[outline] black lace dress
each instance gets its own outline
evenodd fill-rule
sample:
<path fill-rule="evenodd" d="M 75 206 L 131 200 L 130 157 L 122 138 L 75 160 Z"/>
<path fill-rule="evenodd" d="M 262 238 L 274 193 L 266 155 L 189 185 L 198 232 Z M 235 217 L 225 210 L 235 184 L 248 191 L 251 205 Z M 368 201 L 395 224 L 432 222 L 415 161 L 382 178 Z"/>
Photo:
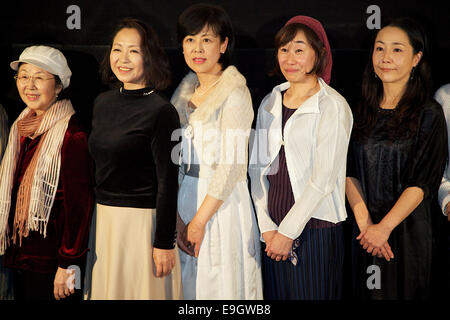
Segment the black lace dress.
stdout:
<path fill-rule="evenodd" d="M 424 299 L 429 298 L 432 254 L 432 216 L 441 214 L 435 204 L 437 200 L 437 193 L 445 167 L 447 156 L 447 138 L 445 118 L 441 106 L 433 101 L 429 101 L 424 107 L 419 119 L 420 125 L 412 138 L 389 139 L 386 126 L 395 110 L 378 110 L 376 124 L 369 137 L 363 141 L 352 136 L 350 143 L 348 155 L 347 176 L 358 179 L 362 187 L 364 197 L 373 223 L 379 223 L 394 205 L 404 190 L 412 186 L 420 187 L 424 193 L 424 199 L 410 215 L 393 230 L 388 240 L 395 257 L 388 262 L 383 258 L 377 258 L 366 252 L 355 238 L 360 234 L 359 229 L 355 223 L 353 230 L 352 262 L 354 279 L 353 288 L 356 296 L 365 299 Z M 376 280 L 377 272 L 380 278 Z"/>

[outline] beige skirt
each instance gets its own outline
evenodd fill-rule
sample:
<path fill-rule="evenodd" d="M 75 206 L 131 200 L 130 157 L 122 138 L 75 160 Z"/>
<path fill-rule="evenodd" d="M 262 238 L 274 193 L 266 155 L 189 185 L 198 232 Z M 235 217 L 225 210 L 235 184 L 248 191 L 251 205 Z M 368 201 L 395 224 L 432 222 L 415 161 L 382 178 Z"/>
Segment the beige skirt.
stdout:
<path fill-rule="evenodd" d="M 181 273 L 179 255 L 176 247 L 176 263 L 171 273 L 163 278 L 156 278 L 155 273 L 155 265 L 152 257 L 154 236 L 156 225 L 156 209 L 149 209 L 108 206 L 97 204 L 91 226 L 89 241 L 89 250 L 87 258 L 84 298 L 91 300 L 126 300 L 183 299 L 181 279 Z"/>

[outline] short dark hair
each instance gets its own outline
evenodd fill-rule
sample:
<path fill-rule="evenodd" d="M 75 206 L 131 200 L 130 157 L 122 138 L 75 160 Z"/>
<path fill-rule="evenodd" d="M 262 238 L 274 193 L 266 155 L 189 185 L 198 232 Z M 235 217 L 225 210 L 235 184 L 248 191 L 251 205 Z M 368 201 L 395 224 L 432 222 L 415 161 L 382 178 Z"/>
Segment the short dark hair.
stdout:
<path fill-rule="evenodd" d="M 308 74 L 313 74 L 320 75 L 324 71 L 326 67 L 328 62 L 325 45 L 311 28 L 304 24 L 300 23 L 293 23 L 286 25 L 280 29 L 276 35 L 274 40 L 275 50 L 275 65 L 274 69 L 270 73 L 270 75 L 277 75 L 282 76 L 278 60 L 278 49 L 285 45 L 294 39 L 298 32 L 303 32 L 308 42 L 311 46 L 315 52 L 315 57 L 316 57 L 314 65 L 312 69 Z"/>
<path fill-rule="evenodd" d="M 140 20 L 132 18 L 125 18 L 120 21 L 113 34 L 108 51 L 107 51 L 101 64 L 101 75 L 103 80 L 107 83 L 116 82 L 118 81 L 111 69 L 110 64 L 110 55 L 112 44 L 117 33 L 123 29 L 135 29 L 139 34 L 141 38 L 141 46 L 143 58 L 144 76 L 145 84 L 159 90 L 165 90 L 170 84 L 171 80 L 170 65 L 167 55 L 161 45 L 157 34 L 152 27 Z"/>
<path fill-rule="evenodd" d="M 231 21 L 228 15 L 222 7 L 209 4 L 199 3 L 191 6 L 184 10 L 178 18 L 177 33 L 179 43 L 182 44 L 184 38 L 189 35 L 194 35 L 198 33 L 207 25 L 215 34 L 219 36 L 222 42 L 228 37 L 228 43 L 226 51 L 220 57 L 219 62 L 222 66 L 222 70 L 230 65 L 235 39 Z"/>

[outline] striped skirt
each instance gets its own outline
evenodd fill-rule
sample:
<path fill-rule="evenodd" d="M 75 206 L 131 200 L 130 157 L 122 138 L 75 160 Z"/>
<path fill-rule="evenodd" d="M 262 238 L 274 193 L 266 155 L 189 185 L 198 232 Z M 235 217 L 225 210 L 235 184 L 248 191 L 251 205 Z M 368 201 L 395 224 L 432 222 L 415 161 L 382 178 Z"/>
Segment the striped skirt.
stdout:
<path fill-rule="evenodd" d="M 277 262 L 266 255 L 265 251 L 265 244 L 263 244 L 263 271 L 264 299 L 271 300 L 336 300 L 342 298 L 344 248 L 343 227 L 343 223 L 333 224 L 314 219 L 311 219 L 300 236 L 300 245 L 295 250 L 299 261 L 295 267 L 290 260 Z"/>

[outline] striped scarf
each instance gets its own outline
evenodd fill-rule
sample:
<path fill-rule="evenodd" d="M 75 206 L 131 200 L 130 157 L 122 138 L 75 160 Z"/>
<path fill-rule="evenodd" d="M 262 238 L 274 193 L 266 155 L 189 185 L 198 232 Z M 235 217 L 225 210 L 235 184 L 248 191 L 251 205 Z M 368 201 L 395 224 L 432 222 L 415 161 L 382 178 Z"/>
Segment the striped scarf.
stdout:
<path fill-rule="evenodd" d="M 62 100 L 54 103 L 43 115 L 41 120 L 31 116 L 35 113 L 31 109 L 27 108 L 22 112 L 12 126 L 10 131 L 8 143 L 0 168 L 0 256 L 4 253 L 9 244 L 9 233 L 8 222 L 11 205 L 11 198 L 14 176 L 20 152 L 20 133 L 29 135 L 33 138 L 42 135 L 32 159 L 26 170 L 18 191 L 14 221 L 13 242 L 16 243 L 16 237 L 18 233 L 21 242 L 22 237 L 27 237 L 30 230 L 38 231 L 46 237 L 47 225 L 54 200 L 59 180 L 61 160 L 61 148 L 70 118 L 75 112 L 69 100 Z M 34 125 L 38 130 L 26 131 Z"/>

